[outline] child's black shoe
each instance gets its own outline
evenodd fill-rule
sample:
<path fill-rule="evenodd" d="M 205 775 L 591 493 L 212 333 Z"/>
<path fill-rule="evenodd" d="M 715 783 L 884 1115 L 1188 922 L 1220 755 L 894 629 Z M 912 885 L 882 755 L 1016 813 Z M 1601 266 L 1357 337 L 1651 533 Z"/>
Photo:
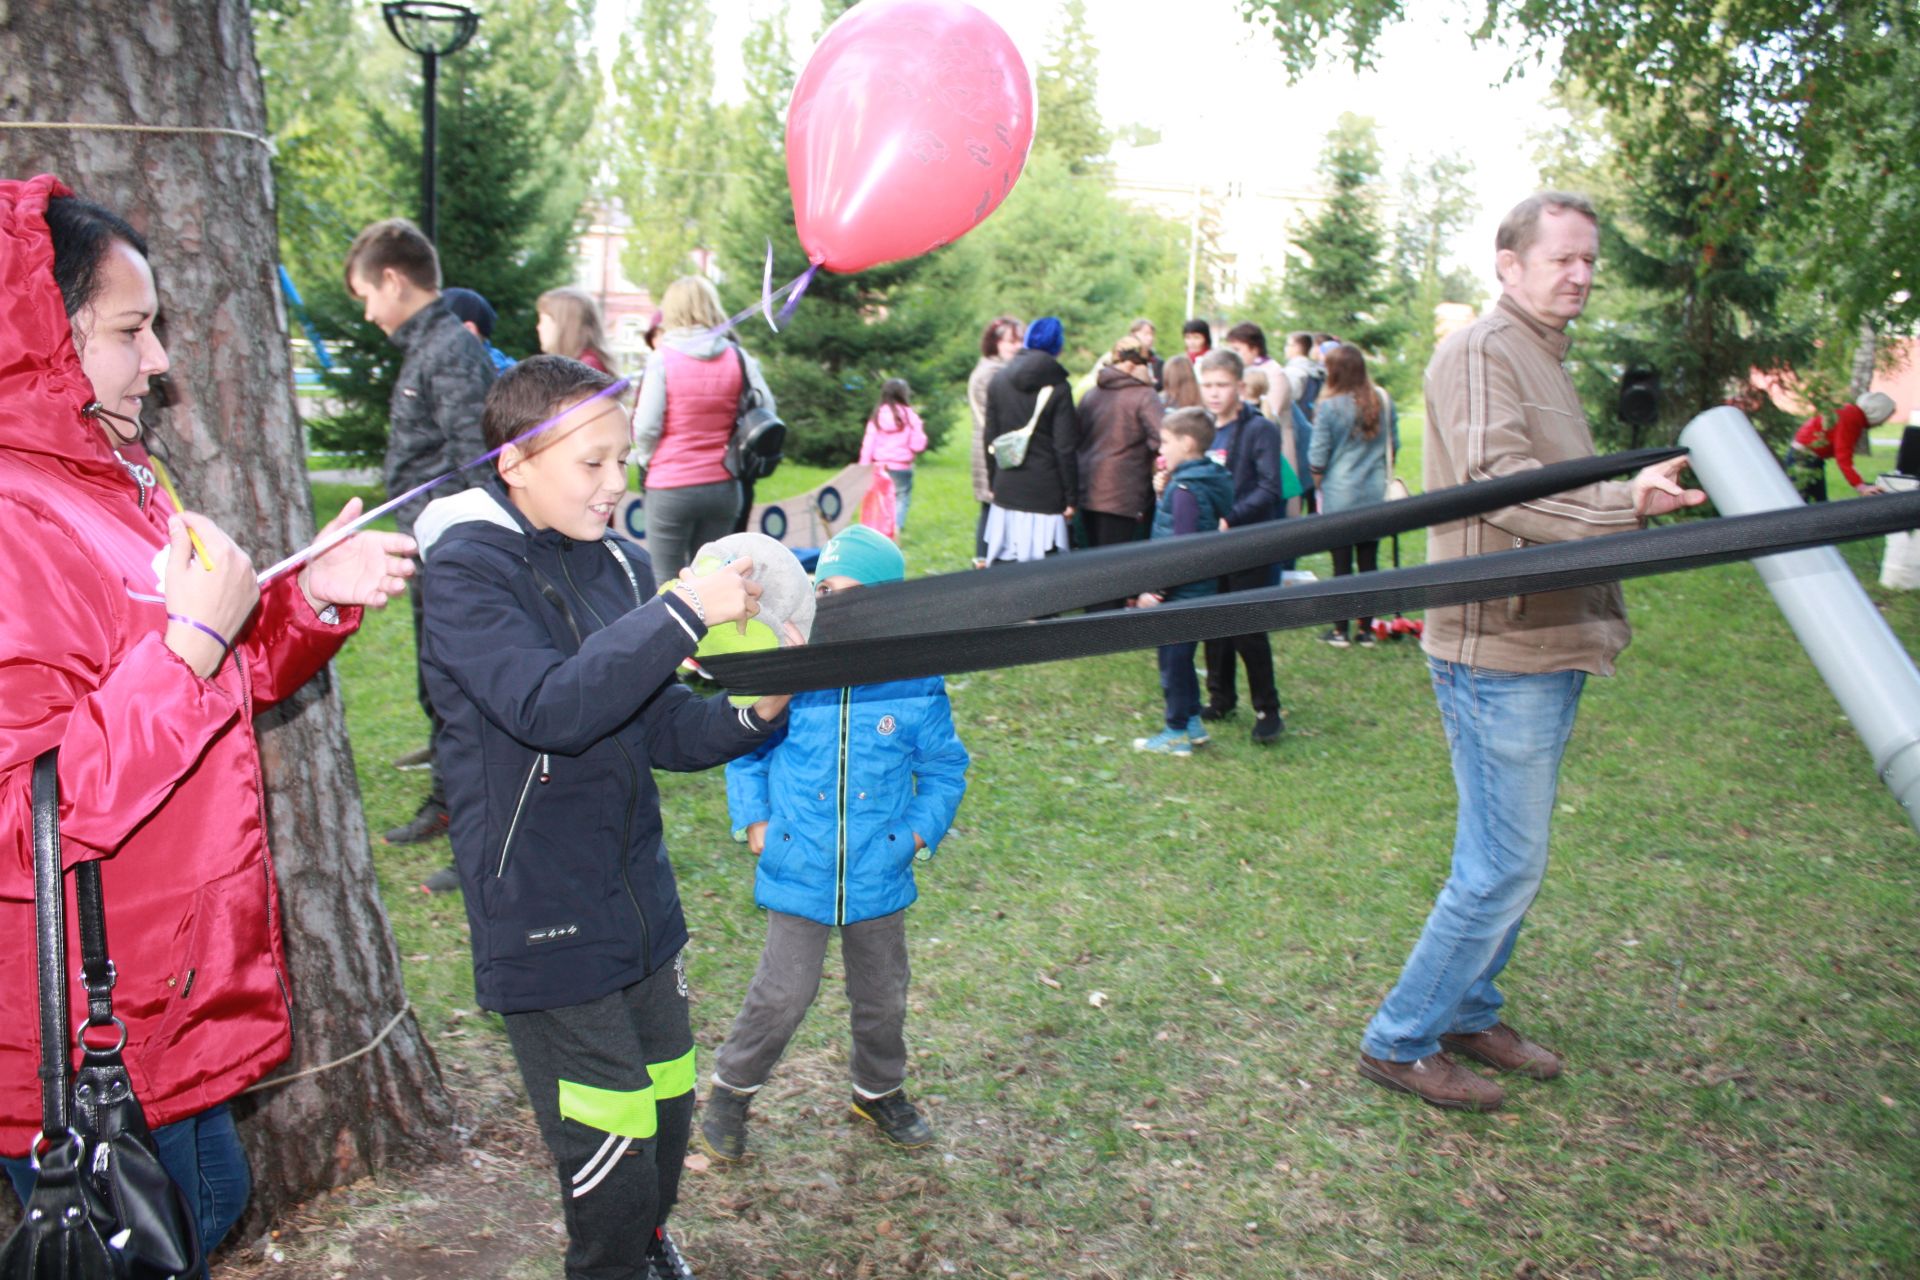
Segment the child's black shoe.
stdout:
<path fill-rule="evenodd" d="M 854 1114 L 874 1124 L 885 1140 L 901 1148 L 914 1149 L 927 1146 L 935 1142 L 935 1134 L 906 1096 L 902 1088 L 875 1099 L 867 1099 L 856 1094 L 851 1103 Z"/>
<path fill-rule="evenodd" d="M 746 1156 L 748 1111 L 752 1096 L 715 1083 L 706 1099 L 702 1111 L 700 1130 L 704 1145 L 713 1156 L 725 1162 L 738 1162 Z"/>

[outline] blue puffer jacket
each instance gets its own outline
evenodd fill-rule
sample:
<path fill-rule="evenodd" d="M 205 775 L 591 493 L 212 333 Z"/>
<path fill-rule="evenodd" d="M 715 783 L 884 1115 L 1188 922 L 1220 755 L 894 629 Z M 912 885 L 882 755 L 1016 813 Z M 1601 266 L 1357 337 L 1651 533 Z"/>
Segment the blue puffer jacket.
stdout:
<path fill-rule="evenodd" d="M 726 771 L 731 822 L 736 831 L 763 820 L 769 823 L 756 875 L 756 905 L 833 926 L 881 917 L 908 907 L 917 897 L 913 871 L 916 833 L 932 853 L 950 828 L 965 790 L 969 755 L 956 734 L 943 679 L 936 677 L 800 694 L 792 701 L 785 726 L 756 751 L 729 764 Z"/>

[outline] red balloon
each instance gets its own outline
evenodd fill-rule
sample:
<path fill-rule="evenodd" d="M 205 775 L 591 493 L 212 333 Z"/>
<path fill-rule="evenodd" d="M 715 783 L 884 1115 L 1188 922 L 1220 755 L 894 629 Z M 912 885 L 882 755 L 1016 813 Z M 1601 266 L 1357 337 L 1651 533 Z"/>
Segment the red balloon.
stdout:
<path fill-rule="evenodd" d="M 1034 131 L 1033 86 L 1025 64 L 1008 34 L 989 16 L 961 0 L 867 0 L 835 21 L 809 60 L 794 89 L 786 130 L 787 167 L 800 241 L 813 263 L 840 273 L 922 254 L 957 239 L 989 216 L 1009 195 L 1025 163 Z"/>

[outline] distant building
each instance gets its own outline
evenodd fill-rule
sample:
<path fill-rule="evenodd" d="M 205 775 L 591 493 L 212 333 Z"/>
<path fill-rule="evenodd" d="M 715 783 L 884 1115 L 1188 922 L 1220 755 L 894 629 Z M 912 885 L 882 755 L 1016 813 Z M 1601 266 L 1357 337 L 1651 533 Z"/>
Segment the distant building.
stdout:
<path fill-rule="evenodd" d="M 621 265 L 629 227 L 633 225 L 621 202 L 616 199 L 604 204 L 590 204 L 585 211 L 587 224 L 575 246 L 575 275 L 572 283 L 593 295 L 601 307 L 612 352 L 622 371 L 636 372 L 646 363 L 644 336 L 657 305 L 647 288 L 630 280 Z"/>

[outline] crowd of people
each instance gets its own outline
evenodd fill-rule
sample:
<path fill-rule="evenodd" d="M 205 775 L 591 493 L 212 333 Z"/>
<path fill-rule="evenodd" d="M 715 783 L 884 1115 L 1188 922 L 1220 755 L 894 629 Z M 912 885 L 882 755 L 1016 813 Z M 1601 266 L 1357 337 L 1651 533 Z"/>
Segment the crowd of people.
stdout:
<path fill-rule="evenodd" d="M 1206 319 L 1185 322 L 1180 352 L 1164 361 L 1155 349 L 1156 326 L 1140 318 L 1116 339 L 1081 385 L 1080 395 L 1060 357 L 1066 336 L 1057 317 L 1041 317 L 1024 327 L 1016 317 L 1000 316 L 982 330 L 979 360 L 969 378 L 974 492 L 980 506 L 973 553 L 977 569 L 1157 537 L 1228 529 L 1383 500 L 1399 435 L 1393 401 L 1369 377 L 1365 353 L 1329 333 L 1290 333 L 1285 363 L 1272 359 L 1263 327 L 1248 321 L 1232 326 L 1218 350 Z M 1271 644 L 1264 632 L 1205 642 L 1206 697 L 1189 708 L 1194 655 L 1161 655 L 1166 727 L 1134 742 L 1143 751 L 1181 756 L 1211 740 L 1206 725 L 1236 714 L 1239 670 L 1245 668 L 1253 743 L 1271 746 L 1285 730 Z M 1232 501 L 1197 528 L 1186 524 L 1196 488 L 1212 491 L 1192 465 L 1169 487 L 1175 470 L 1203 459 L 1220 468 L 1230 483 Z M 1234 571 L 1206 584 L 1167 584 L 1177 598 L 1277 585 L 1293 564 Z M 1378 541 L 1334 550 L 1336 576 L 1377 569 Z M 1191 417 L 1169 453 L 1166 423 L 1182 411 L 1199 415 L 1209 426 L 1199 460 L 1184 457 L 1196 434 Z M 1105 602 L 1095 609 L 1151 606 L 1169 597 L 1165 591 Z M 1337 648 L 1350 647 L 1351 624 L 1343 622 L 1322 637 Z M 1373 619 L 1361 618 L 1358 643 L 1374 644 Z"/>

